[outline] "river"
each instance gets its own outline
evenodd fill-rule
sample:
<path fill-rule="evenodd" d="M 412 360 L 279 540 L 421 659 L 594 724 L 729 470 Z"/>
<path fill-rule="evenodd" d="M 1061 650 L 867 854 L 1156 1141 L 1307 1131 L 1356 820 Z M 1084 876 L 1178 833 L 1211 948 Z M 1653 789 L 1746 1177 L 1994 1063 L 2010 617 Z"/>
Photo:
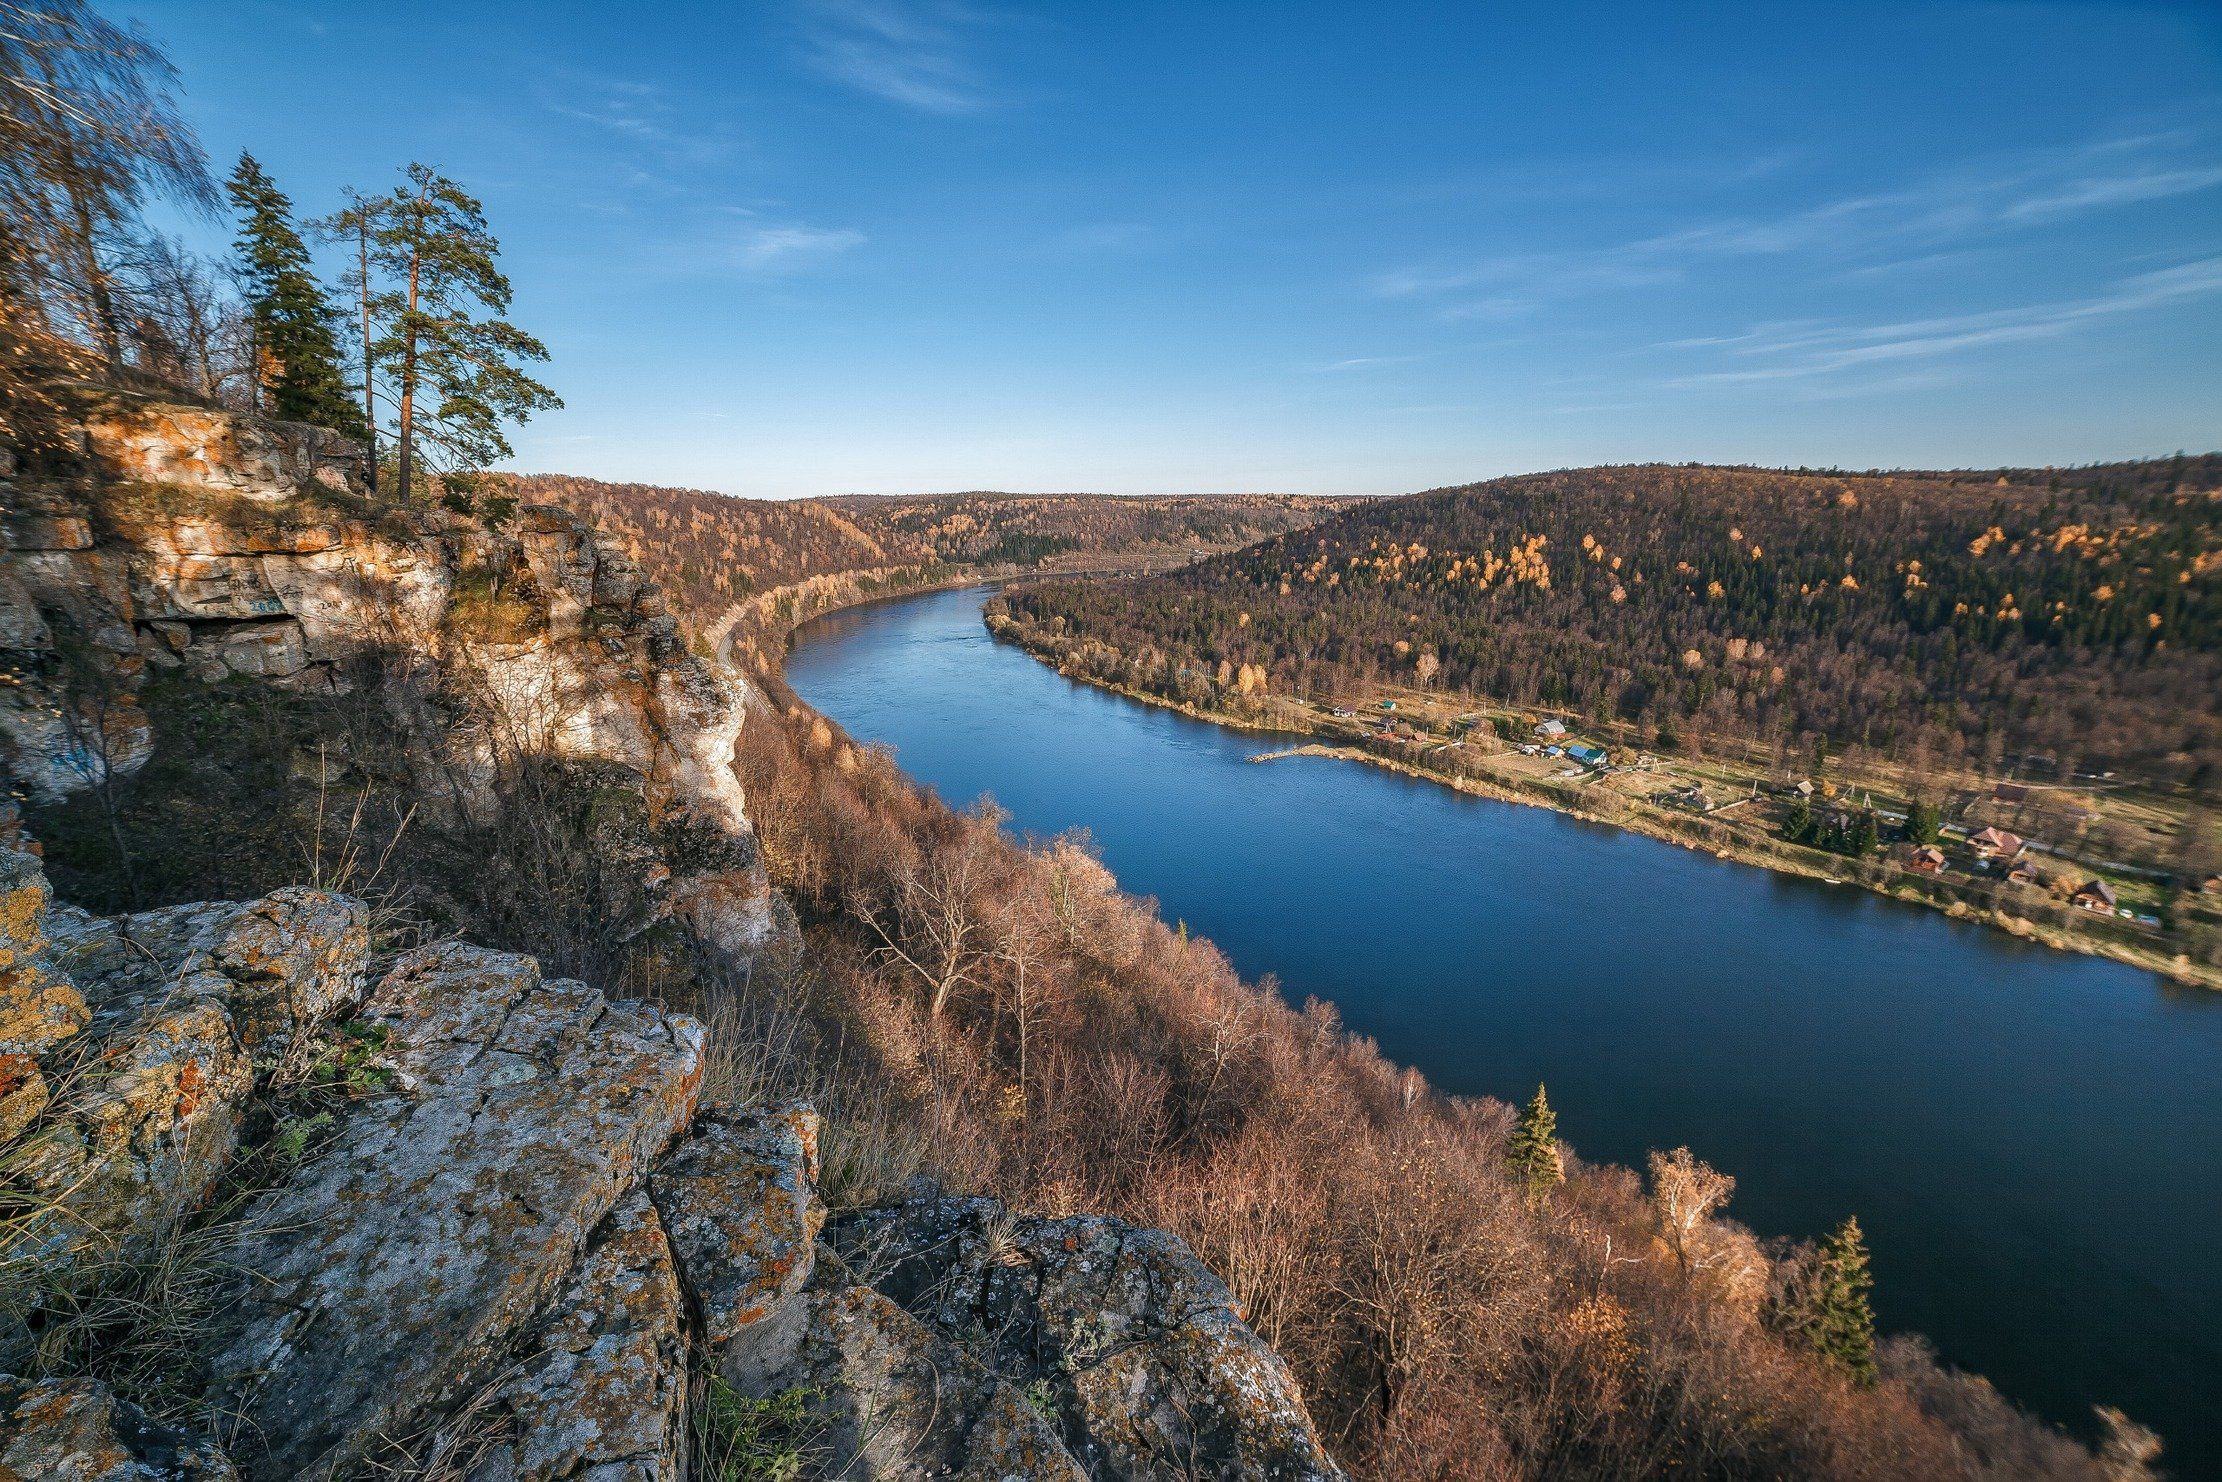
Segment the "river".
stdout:
<path fill-rule="evenodd" d="M 2213 1401 L 2222 1380 L 2222 998 L 2109 961 L 2055 952 L 1854 889 L 1787 877 L 1545 810 L 1469 797 L 1355 762 L 1320 757 L 1246 761 L 1279 745 L 1077 684 L 985 633 L 978 588 L 904 599 L 818 619 L 799 633 L 786 672 L 797 693 L 860 739 L 891 744 L 903 769 L 957 805 L 991 793 L 1023 833 L 1086 828 L 1123 885 L 1218 944 L 1246 976 L 1274 975 L 1292 1001 L 1316 996 L 1442 1089 L 1519 1100 L 1547 1082 L 1561 1132 L 1585 1157 L 1642 1166 L 1647 1149 L 1685 1144 L 1739 1181 L 1731 1212 L 1762 1234 L 1818 1235 L 1855 1213 L 1870 1237 L 1882 1326 L 1926 1333 L 1948 1361 L 1985 1373 L 2016 1400 L 2082 1431 L 2093 1403 L 2114 1404 L 2163 1432 L 2175 1476 L 2222 1472 Z"/>

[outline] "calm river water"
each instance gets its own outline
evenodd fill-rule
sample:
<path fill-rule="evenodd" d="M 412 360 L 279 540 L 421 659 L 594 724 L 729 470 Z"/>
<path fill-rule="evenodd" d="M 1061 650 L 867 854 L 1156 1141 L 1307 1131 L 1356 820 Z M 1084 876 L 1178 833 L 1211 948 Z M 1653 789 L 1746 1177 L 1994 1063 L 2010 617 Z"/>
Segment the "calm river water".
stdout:
<path fill-rule="evenodd" d="M 1275 744 L 1086 688 L 986 635 L 976 589 L 861 608 L 805 627 L 786 670 L 797 692 L 860 739 L 891 743 L 904 770 L 959 805 L 990 792 L 1024 832 L 1088 829 L 1123 885 L 1215 941 L 1247 976 L 1276 975 L 1291 999 L 1331 999 L 1349 1024 L 1446 1089 L 1519 1100 L 1546 1081 L 1564 1135 L 1587 1157 L 1641 1166 L 1646 1149 L 1685 1144 L 1740 1181 L 1732 1212 L 1763 1234 L 1817 1235 L 1854 1212 L 1870 1234 L 1884 1326 L 1927 1333 L 1947 1359 L 1990 1375 L 2008 1394 L 2064 1423 L 2110 1402 L 2163 1431 L 2177 1476 L 2222 1471 L 2214 1418 L 2222 1370 L 2222 994 L 2178 988 L 2123 965 L 2049 951 L 1865 893 L 1777 875 L 1539 809 L 1475 799 L 1360 764 L 1316 757 L 1248 764 Z"/>

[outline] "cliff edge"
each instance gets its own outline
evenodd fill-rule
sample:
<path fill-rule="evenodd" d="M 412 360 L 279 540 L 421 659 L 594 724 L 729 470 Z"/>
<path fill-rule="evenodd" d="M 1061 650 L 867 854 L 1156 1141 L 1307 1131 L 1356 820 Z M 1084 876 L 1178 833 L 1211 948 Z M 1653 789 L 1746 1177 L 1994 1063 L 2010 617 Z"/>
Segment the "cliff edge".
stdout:
<path fill-rule="evenodd" d="M 704 1030 L 692 1019 L 543 975 L 533 959 L 449 942 L 381 956 L 362 901 L 314 889 L 102 919 L 53 900 L 35 855 L 0 847 L 0 1085 L 9 1172 L 0 1229 L 0 1475 L 77 1478 L 291 1478 L 376 1474 L 490 1479 L 661 1479 L 691 1475 L 1034 1478 L 1335 1477 L 1280 1359 L 1244 1326 L 1226 1289 L 1173 1237 L 1104 1218 L 1041 1220 L 922 1187 L 903 1205 L 828 1218 L 817 1191 L 819 1118 L 807 1105 L 703 1105 Z"/>
<path fill-rule="evenodd" d="M 491 814 L 501 769 L 524 757 L 616 768 L 653 814 L 681 820 L 705 848 L 640 861 L 655 915 L 680 918 L 703 940 L 744 963 L 792 933 L 765 879 L 732 758 L 750 690 L 732 670 L 689 651 L 659 589 L 565 512 L 490 504 L 491 514 L 377 503 L 356 483 L 354 447 L 319 428 L 110 396 L 84 415 L 78 468 L 41 476 L 0 465 L 0 666 L 0 763 L 30 802 L 107 788 L 149 760 L 154 731 L 140 697 L 150 673 L 173 670 L 207 684 L 243 678 L 295 693 L 342 691 L 370 664 L 394 682 L 394 722 L 408 731 L 417 803 L 431 814 Z"/>

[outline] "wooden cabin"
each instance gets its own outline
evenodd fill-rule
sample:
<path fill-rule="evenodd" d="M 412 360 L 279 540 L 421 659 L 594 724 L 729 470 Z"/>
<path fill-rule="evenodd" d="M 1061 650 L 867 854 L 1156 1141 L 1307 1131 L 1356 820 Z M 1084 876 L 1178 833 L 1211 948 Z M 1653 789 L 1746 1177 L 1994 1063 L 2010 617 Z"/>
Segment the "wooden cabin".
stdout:
<path fill-rule="evenodd" d="M 2084 909 L 2111 915 L 2118 909 L 2118 896 L 2112 887 L 2102 879 L 2093 878 L 2077 889 L 2071 897 L 2071 904 Z"/>

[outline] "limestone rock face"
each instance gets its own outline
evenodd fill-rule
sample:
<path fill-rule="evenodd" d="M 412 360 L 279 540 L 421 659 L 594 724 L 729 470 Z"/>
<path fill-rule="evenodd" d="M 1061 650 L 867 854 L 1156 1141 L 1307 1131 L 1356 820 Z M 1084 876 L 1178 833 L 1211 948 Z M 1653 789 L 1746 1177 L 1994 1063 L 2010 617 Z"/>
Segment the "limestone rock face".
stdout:
<path fill-rule="evenodd" d="M 727 1379 L 749 1393 L 761 1390 L 790 1363 L 801 1332 L 800 1292 L 812 1272 L 815 1241 L 826 1214 L 816 1194 L 818 1118 L 808 1107 L 793 1105 L 752 1112 L 715 1108 L 702 1115 L 693 1132 L 655 1170 L 649 1184 L 701 1317 L 704 1336 Z"/>
<path fill-rule="evenodd" d="M 88 1380 L 27 1381 L 0 1374 L 0 1479 L 46 1482 L 233 1482 L 238 1474 L 215 1446 L 154 1422 L 96 1382 Z"/>
<path fill-rule="evenodd" d="M 150 1241 L 198 1202 L 230 1159 L 237 1142 L 243 1106 L 252 1088 L 252 1073 L 222 1000 L 227 980 L 207 973 L 188 976 L 149 1012 L 119 1020 L 105 1035 L 100 1074 L 81 1087 L 63 1089 L 20 1151 L 23 1180 L 43 1204 L 16 1239 L 35 1242 L 50 1263 L 89 1249 L 131 1249 Z"/>
<path fill-rule="evenodd" d="M 78 1033 L 90 1018 L 88 1006 L 73 984 L 42 963 L 50 898 L 43 870 L 35 856 L 0 846 L 0 1147 L 13 1139 L 47 1106 L 52 1092 L 38 1063 L 39 1052 Z"/>
<path fill-rule="evenodd" d="M 356 1102 L 329 1149 L 252 1208 L 226 1260 L 250 1275 L 221 1319 L 210 1365 L 221 1409 L 241 1416 L 249 1442 L 236 1453 L 252 1477 L 320 1476 L 367 1458 L 382 1437 L 400 1436 L 492 1379 L 499 1357 L 568 1274 L 592 1231 L 691 1115 L 701 1067 L 701 1030 L 693 1021 L 616 1003 L 571 980 L 542 981 L 531 960 L 452 944 L 409 953 L 371 996 L 362 1018 L 385 1033 L 395 1089 Z"/>
<path fill-rule="evenodd" d="M 839 1261 L 829 1258 L 817 1269 L 801 1343 L 786 1376 L 810 1398 L 810 1408 L 823 1427 L 819 1465 L 825 1475 L 869 1478 L 877 1482 L 921 1482 L 928 1478 L 1024 1479 L 1028 1482 L 1077 1482 L 1088 1475 L 1025 1396 L 964 1348 L 937 1333 L 873 1288 L 853 1281 Z"/>
<path fill-rule="evenodd" d="M 1014 1215 L 991 1199 L 943 1197 L 929 1192 L 896 1207 L 846 1216 L 828 1230 L 832 1245 L 887 1268 L 876 1285 L 937 1332 L 991 1334 L 988 1359 L 999 1372 L 1021 1385 L 1046 1386 L 1054 1395 L 1065 1441 L 1092 1476 L 1131 1478 L 1193 1473 L 1242 1478 L 1324 1478 L 1340 1475 L 1317 1441 L 1286 1365 L 1241 1320 L 1225 1287 L 1173 1235 L 1098 1216 L 1052 1219 Z"/>
<path fill-rule="evenodd" d="M 361 999 L 370 952 L 367 910 L 358 899 L 293 885 L 256 901 L 197 903 L 104 920 L 61 906 L 50 917 L 47 961 L 87 989 L 101 1020 L 148 1011 L 156 999 L 174 997 L 177 984 L 206 972 L 225 980 L 219 991 L 242 1046 L 253 1056 L 275 1056 L 295 1037 L 312 1030 Z"/>
<path fill-rule="evenodd" d="M 1332 1478 L 1283 1365 L 1239 1320 L 1224 1288 L 1171 1236 L 1100 1218 L 1042 1219 L 926 1190 L 900 1206 L 828 1217 L 817 1190 L 819 1117 L 804 1104 L 698 1108 L 703 1032 L 693 1021 L 542 976 L 532 960 L 451 942 L 406 953 L 365 996 L 371 945 L 361 902 L 297 887 L 248 903 L 201 903 L 104 920 L 50 899 L 35 856 L 0 851 L 0 964 L 67 998 L 66 1034 L 25 1034 L 19 1054 L 47 1100 L 26 1105 L 8 1167 L 47 1214 L 0 1224 L 0 1370 L 50 1362 L 34 1327 L 100 1273 L 86 1252 L 129 1252 L 203 1215 L 227 1174 L 258 1180 L 195 1238 L 219 1287 L 201 1364 L 174 1391 L 211 1443 L 145 1418 L 90 1378 L 0 1379 L 0 1477 L 313 1479 L 368 1471 L 501 1482 L 681 1482 L 695 1465 L 689 1403 L 708 1386 L 713 1427 L 754 1400 L 787 1424 L 805 1476 L 873 1479 Z M 256 1143 L 304 1114 L 287 1081 L 343 1015 L 347 1081 L 316 1092 L 320 1134 L 273 1159 Z"/>
<path fill-rule="evenodd" d="M 28 854 L 0 850 L 0 873 L 14 885 L 0 945 L 13 973 L 35 975 L 45 999 L 72 1005 L 67 1021 L 82 1038 L 62 1057 L 33 1035 L 0 1063 L 0 1108 L 13 1148 L 9 1178 L 34 1205 L 0 1238 L 0 1358 L 20 1351 L 25 1340 L 18 1326 L 32 1273 L 47 1287 L 66 1280 L 88 1254 L 127 1258 L 158 1240 L 197 1205 L 228 1164 L 236 1148 L 259 1054 L 273 1061 L 297 1035 L 311 1032 L 359 998 L 369 947 L 363 907 L 346 898 L 294 887 L 257 902 L 182 907 L 108 921 L 47 901 L 38 861 Z"/>
<path fill-rule="evenodd" d="M 138 482 L 174 484 L 197 489 L 232 492 L 255 500 L 278 501 L 292 497 L 306 481 L 344 488 L 360 455 L 354 445 L 337 434 L 309 425 L 235 416 L 221 411 L 174 405 L 119 406 L 87 418 L 85 429 L 93 456 L 118 477 Z"/>
<path fill-rule="evenodd" d="M 677 1482 L 686 1475 L 686 1401 L 688 1385 L 686 1315 L 671 1252 L 655 1209 L 637 1188 L 616 1207 L 552 1307 L 552 1315 L 525 1346 L 530 1356 L 522 1372 L 503 1385 L 476 1424 L 491 1420 L 500 1438 L 469 1473 L 474 1482 Z"/>
<path fill-rule="evenodd" d="M 349 683 L 350 659 L 373 654 L 476 710 L 459 724 L 421 723 L 427 809 L 491 809 L 497 771 L 520 751 L 627 769 L 659 815 L 682 817 L 725 841 L 683 870 L 666 863 L 653 908 L 741 964 L 792 939 L 791 921 L 772 898 L 732 760 L 751 691 L 729 667 L 691 654 L 661 594 L 633 562 L 599 545 L 583 524 L 556 508 L 528 507 L 501 530 L 441 510 L 376 504 L 352 483 L 356 450 L 319 429 L 228 413 L 120 400 L 85 417 L 85 436 L 96 473 L 84 487 L 24 489 L 0 524 L 0 666 L 28 682 L 0 688 L 0 769 L 43 804 L 138 770 L 151 754 L 153 727 L 136 700 L 147 669 L 178 671 L 207 684 L 241 677 L 291 691 L 330 693 Z M 108 656 L 90 684 L 61 675 L 62 633 Z"/>

